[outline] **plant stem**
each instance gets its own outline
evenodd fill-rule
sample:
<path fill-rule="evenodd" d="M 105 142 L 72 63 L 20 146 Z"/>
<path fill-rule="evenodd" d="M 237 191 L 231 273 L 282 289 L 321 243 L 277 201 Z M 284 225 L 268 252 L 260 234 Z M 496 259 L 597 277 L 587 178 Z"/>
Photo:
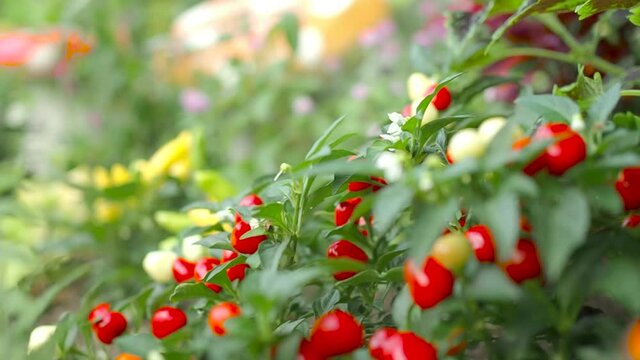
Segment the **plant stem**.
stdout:
<path fill-rule="evenodd" d="M 506 49 L 500 52 L 497 52 L 497 58 L 501 59 L 513 56 L 529 56 L 549 59 L 572 64 L 579 63 L 590 63 L 603 71 L 611 74 L 615 76 L 622 76 L 625 74 L 625 70 L 607 61 L 597 57 L 594 55 L 588 55 L 592 57 L 588 59 L 577 58 L 576 54 L 564 53 L 540 48 L 530 47 L 516 47 L 514 48 Z"/>
<path fill-rule="evenodd" d="M 634 89 L 630 90 L 622 90 L 620 93 L 621 96 L 633 96 L 640 97 L 640 90 L 637 90 Z"/>
<path fill-rule="evenodd" d="M 560 22 L 555 14 L 542 14 L 537 17 L 546 27 L 557 35 L 573 52 L 578 53 L 584 52 L 585 48 L 567 29 L 564 25 Z"/>

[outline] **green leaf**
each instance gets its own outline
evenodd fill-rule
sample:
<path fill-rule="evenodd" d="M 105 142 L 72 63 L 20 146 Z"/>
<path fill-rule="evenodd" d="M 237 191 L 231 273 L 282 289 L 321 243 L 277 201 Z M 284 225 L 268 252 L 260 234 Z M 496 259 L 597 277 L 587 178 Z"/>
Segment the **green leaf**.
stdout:
<path fill-rule="evenodd" d="M 201 282 L 197 283 L 186 283 L 178 284 L 174 289 L 173 293 L 170 295 L 169 300 L 172 302 L 178 302 L 186 300 L 200 299 L 205 298 L 214 299 L 216 294 L 212 290 L 207 287 Z"/>
<path fill-rule="evenodd" d="M 213 170 L 203 170 L 195 172 L 194 179 L 197 187 L 209 197 L 212 201 L 222 201 L 235 195 L 237 191 L 234 185 L 219 173 Z"/>
<path fill-rule="evenodd" d="M 477 200 L 481 202 L 475 204 L 474 209 L 478 209 L 474 213 L 478 216 L 480 220 L 490 228 L 496 242 L 499 258 L 503 260 L 510 258 L 513 253 L 519 232 L 520 209 L 517 194 L 506 189 L 502 188 L 496 195 L 489 199 Z"/>
<path fill-rule="evenodd" d="M 515 102 L 517 106 L 525 107 L 550 121 L 556 121 L 563 120 L 569 124 L 575 116 L 580 114 L 580 110 L 577 104 L 570 99 L 565 97 L 550 95 L 530 95 L 528 96 L 520 97 Z"/>
<path fill-rule="evenodd" d="M 584 3 L 576 7 L 576 12 L 579 16 L 579 19 L 582 20 L 586 18 L 596 14 L 607 10 L 616 9 L 625 9 L 634 7 L 638 4 L 637 0 L 589 0 Z"/>
<path fill-rule="evenodd" d="M 404 286 L 398 295 L 395 299 L 392 306 L 392 315 L 394 322 L 398 327 L 400 329 L 407 329 L 409 326 L 409 313 L 413 305 L 413 301 L 406 286 Z"/>
<path fill-rule="evenodd" d="M 418 207 L 413 225 L 408 231 L 408 237 L 410 249 L 409 252 L 413 259 L 421 263 L 425 255 L 429 253 L 434 242 L 453 217 L 458 209 L 457 200 L 452 197 L 443 203 L 433 204 L 423 204 Z"/>
<path fill-rule="evenodd" d="M 108 199 L 117 200 L 122 200 L 135 195 L 139 188 L 139 184 L 136 182 L 132 182 L 121 185 L 104 189 L 101 193 L 101 197 L 102 196 Z"/>
<path fill-rule="evenodd" d="M 590 123 L 599 125 L 605 123 L 616 106 L 620 98 L 621 83 L 617 83 L 613 85 L 592 104 L 588 111 Z"/>
<path fill-rule="evenodd" d="M 629 21 L 633 23 L 634 25 L 639 26 L 640 26 L 640 5 L 631 9 L 630 13 L 628 17 Z"/>
<path fill-rule="evenodd" d="M 240 237 L 240 240 L 243 240 L 251 237 L 264 235 L 267 234 L 267 230 L 262 227 L 257 227 L 257 228 L 249 230 Z"/>
<path fill-rule="evenodd" d="M 374 284 L 380 282 L 382 279 L 380 275 L 376 271 L 372 269 L 369 269 L 362 271 L 347 279 L 338 282 L 337 285 L 340 286 L 354 286 L 364 284 Z"/>
<path fill-rule="evenodd" d="M 284 32 L 288 42 L 292 49 L 295 51 L 298 43 L 299 23 L 298 17 L 294 14 L 290 13 L 285 13 L 281 18 L 277 25 L 273 28 L 272 33 L 275 31 L 280 30 Z"/>
<path fill-rule="evenodd" d="M 396 221 L 405 209 L 410 206 L 413 199 L 414 189 L 401 183 L 396 183 L 385 187 L 377 193 L 373 207 L 373 215 L 375 220 L 373 225 L 375 232 L 378 236 L 385 234 L 388 230 Z"/>
<path fill-rule="evenodd" d="M 571 254 L 585 241 L 590 222 L 590 215 L 589 204 L 584 194 L 579 190 L 575 188 L 562 189 L 562 188 L 551 189 L 547 188 L 545 196 L 532 205 L 532 216 L 533 236 L 537 244 L 544 270 L 549 280 L 554 281 L 560 276 Z"/>
<path fill-rule="evenodd" d="M 225 232 L 219 232 L 214 234 L 207 236 L 196 242 L 195 244 L 210 248 L 217 249 L 229 250 L 233 250 L 232 246 L 231 246 L 229 238 L 229 234 Z"/>
<path fill-rule="evenodd" d="M 301 324 L 307 321 L 307 317 L 302 317 L 295 320 L 293 320 L 287 321 L 281 324 L 275 329 L 274 334 L 277 336 L 286 336 L 290 334 Z"/>
<path fill-rule="evenodd" d="M 305 157 L 306 160 L 308 160 L 312 157 L 325 146 L 331 136 L 336 129 L 342 122 L 346 118 L 343 116 L 333 122 L 318 139 L 313 145 Z"/>
<path fill-rule="evenodd" d="M 475 274 L 473 279 L 467 286 L 465 290 L 468 296 L 480 301 L 515 301 L 523 295 L 522 290 L 506 277 L 504 273 L 495 266 L 482 266 Z"/>
<path fill-rule="evenodd" d="M 635 258 L 621 257 L 620 258 L 608 259 L 607 263 L 601 268 L 594 286 L 595 293 L 600 293 L 618 301 L 636 316 L 640 314 L 640 297 L 637 296 L 637 291 L 640 287 L 640 265 Z"/>
<path fill-rule="evenodd" d="M 150 334 L 146 333 L 141 333 L 139 334 L 124 335 L 114 339 L 114 345 L 123 352 L 134 354 L 139 356 L 146 357 L 148 353 L 154 350 L 158 351 L 162 349 L 162 345 L 160 341 L 155 338 Z"/>

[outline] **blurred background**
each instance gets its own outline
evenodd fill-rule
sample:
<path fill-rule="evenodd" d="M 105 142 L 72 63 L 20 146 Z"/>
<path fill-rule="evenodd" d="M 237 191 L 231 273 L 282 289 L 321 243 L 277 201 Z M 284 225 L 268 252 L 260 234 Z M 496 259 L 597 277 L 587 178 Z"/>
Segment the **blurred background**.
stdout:
<path fill-rule="evenodd" d="M 478 113 L 504 114 L 519 91 L 548 91 L 554 82 L 567 83 L 575 79 L 576 69 L 569 65 L 542 69 L 528 56 L 488 59 L 478 55 L 503 17 L 474 32 L 475 40 L 462 42 L 459 33 L 482 7 L 472 1 L 400 0 L 137 0 L 25 0 L 0 2 L 0 300 L 0 328 L 14 331 L 0 331 L 0 349 L 7 349 L 3 358 L 20 359 L 33 325 L 68 321 L 97 296 L 120 300 L 149 282 L 140 269 L 141 258 L 151 249 L 179 247 L 177 233 L 188 224 L 206 225 L 212 213 L 179 212 L 186 203 L 199 200 L 220 201 L 239 194 L 261 176 L 277 174 L 280 163 L 299 163 L 314 140 L 339 116 L 346 115 L 343 131 L 361 134 L 350 139 L 355 146 L 378 134 L 388 112 L 401 111 L 408 102 L 406 78 L 416 70 L 441 78 L 462 69 L 477 69 L 471 79 L 489 78 L 491 84 L 479 87 L 482 96 L 474 100 Z M 593 39 L 610 62 L 618 63 L 638 53 L 637 31 L 627 34 L 619 27 L 627 20 L 610 17 L 593 20 L 605 28 L 606 39 Z M 560 51 L 566 48 L 560 39 L 535 23 L 511 29 L 506 41 Z M 571 14 L 563 20 L 578 35 L 583 30 Z M 484 101 L 494 102 L 489 110 Z"/>

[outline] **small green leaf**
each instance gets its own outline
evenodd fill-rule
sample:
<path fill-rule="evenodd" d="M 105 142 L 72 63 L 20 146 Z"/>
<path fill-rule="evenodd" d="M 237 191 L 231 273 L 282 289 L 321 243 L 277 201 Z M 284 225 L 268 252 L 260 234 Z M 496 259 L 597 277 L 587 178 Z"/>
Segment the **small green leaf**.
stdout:
<path fill-rule="evenodd" d="M 551 189 L 547 188 L 546 196 L 540 199 L 532 205 L 532 222 L 534 238 L 537 244 L 544 270 L 549 280 L 553 281 L 560 276 L 571 254 L 585 241 L 590 222 L 589 204 L 584 194 L 576 188 L 560 189 Z"/>
<path fill-rule="evenodd" d="M 433 244 L 439 235 L 455 215 L 458 208 L 456 199 L 450 197 L 446 202 L 437 204 L 423 204 L 418 207 L 413 225 L 408 231 L 408 237 L 410 249 L 409 252 L 413 259 L 421 263 L 425 255 L 429 253 Z"/>
<path fill-rule="evenodd" d="M 312 157 L 325 146 L 331 136 L 336 129 L 342 122 L 346 118 L 343 116 L 333 122 L 318 139 L 313 145 L 305 157 L 306 160 L 308 160 Z"/>
<path fill-rule="evenodd" d="M 612 86 L 593 103 L 588 112 L 589 118 L 591 124 L 604 124 L 607 120 L 619 101 L 620 97 L 621 83 L 617 83 Z"/>
<path fill-rule="evenodd" d="M 608 259 L 607 263 L 601 266 L 597 279 L 594 285 L 594 290 L 618 301 L 636 316 L 640 315 L 640 298 L 637 291 L 640 289 L 640 265 L 636 258 L 620 257 L 621 258 Z"/>
<path fill-rule="evenodd" d="M 499 258 L 504 260 L 509 258 L 513 253 L 518 236 L 519 231 L 520 209 L 517 195 L 507 189 L 503 188 L 494 196 L 488 199 L 484 199 L 479 203 L 474 206 L 474 212 L 482 222 L 486 224 L 491 230 L 496 242 L 496 246 L 498 250 Z"/>
<path fill-rule="evenodd" d="M 556 121 L 563 120 L 569 124 L 575 116 L 580 114 L 580 110 L 577 104 L 569 98 L 551 95 L 530 95 L 528 96 L 520 97 L 515 102 L 517 106 L 525 107 L 550 121 Z"/>
<path fill-rule="evenodd" d="M 579 19 L 582 20 L 586 18 L 596 14 L 607 10 L 616 9 L 625 9 L 634 7 L 638 4 L 637 0 L 588 0 L 582 4 L 577 6 L 575 12 L 580 16 Z"/>
<path fill-rule="evenodd" d="M 207 236 L 196 242 L 195 244 L 210 248 L 228 250 L 233 250 L 232 246 L 231 246 L 229 238 L 229 234 L 225 232 L 220 232 Z"/>
<path fill-rule="evenodd" d="M 150 334 L 145 333 L 138 334 L 124 335 L 115 339 L 114 342 L 115 346 L 123 352 L 129 353 L 140 356 L 145 357 L 149 354 L 148 353 L 155 350 L 158 351 L 162 349 L 162 345 L 160 341 L 155 338 Z"/>
<path fill-rule="evenodd" d="M 377 235 L 385 235 L 388 230 L 396 221 L 405 209 L 410 206 L 413 199 L 414 189 L 401 183 L 397 183 L 385 187 L 377 193 L 373 208 L 373 215 L 375 220 L 373 226 Z"/>
<path fill-rule="evenodd" d="M 409 313 L 413 305 L 413 301 L 406 286 L 404 286 L 398 295 L 395 299 L 392 306 L 392 315 L 394 322 L 398 327 L 400 329 L 407 329 L 409 325 Z"/>
<path fill-rule="evenodd" d="M 480 301 L 514 301 L 521 297 L 522 293 L 521 289 L 508 279 L 503 272 L 496 267 L 492 266 L 482 266 L 475 274 L 471 283 L 467 285 L 466 290 L 468 296 Z"/>
<path fill-rule="evenodd" d="M 178 284 L 174 289 L 173 293 L 170 295 L 169 300 L 172 302 L 180 302 L 180 301 L 206 298 L 215 298 L 215 293 L 201 282 L 197 283 L 186 283 Z"/>
<path fill-rule="evenodd" d="M 252 237 L 259 236 L 267 234 L 267 230 L 262 227 L 257 227 L 257 228 L 249 230 L 249 231 L 243 234 L 240 238 L 240 240 L 243 240 Z"/>

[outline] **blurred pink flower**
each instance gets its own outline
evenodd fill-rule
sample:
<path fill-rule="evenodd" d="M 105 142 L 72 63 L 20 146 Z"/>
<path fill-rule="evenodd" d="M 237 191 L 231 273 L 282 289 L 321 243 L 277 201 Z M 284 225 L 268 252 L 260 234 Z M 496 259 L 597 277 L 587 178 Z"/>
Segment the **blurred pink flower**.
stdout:
<path fill-rule="evenodd" d="M 210 106 L 210 101 L 208 96 L 203 92 L 197 89 L 193 88 L 189 88 L 182 91 L 180 97 L 180 102 L 183 110 L 189 113 L 195 114 L 204 112 L 208 110 Z"/>
<path fill-rule="evenodd" d="M 376 26 L 365 31 L 360 35 L 359 41 L 360 45 L 366 48 L 377 46 L 383 44 L 391 37 L 392 37 L 396 30 L 396 24 L 391 20 L 385 20 Z"/>
<path fill-rule="evenodd" d="M 360 83 L 358 83 L 351 88 L 351 97 L 355 99 L 360 101 L 364 100 L 368 97 L 369 93 L 369 89 L 367 85 Z"/>
<path fill-rule="evenodd" d="M 423 46 L 429 46 L 440 40 L 444 40 L 446 36 L 445 18 L 442 15 L 437 17 L 433 18 L 427 22 L 425 27 L 415 33 L 413 39 L 416 44 Z"/>
<path fill-rule="evenodd" d="M 314 111 L 315 107 L 315 102 L 310 96 L 306 95 L 301 95 L 293 99 L 292 105 L 292 111 L 297 115 L 305 115 L 310 113 Z"/>

